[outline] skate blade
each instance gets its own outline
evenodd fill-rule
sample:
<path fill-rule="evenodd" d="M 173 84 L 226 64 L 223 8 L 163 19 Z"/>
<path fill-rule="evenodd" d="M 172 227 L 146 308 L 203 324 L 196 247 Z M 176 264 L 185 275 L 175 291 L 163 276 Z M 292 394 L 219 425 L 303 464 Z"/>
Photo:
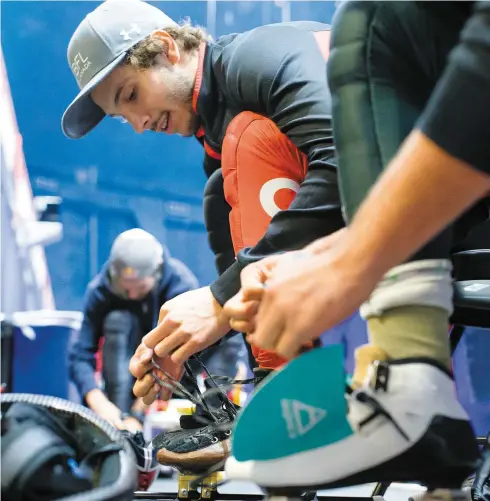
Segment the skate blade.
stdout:
<path fill-rule="evenodd" d="M 275 495 L 271 495 L 264 498 L 264 501 L 302 501 L 302 497 L 297 495 L 295 496 Z"/>
<path fill-rule="evenodd" d="M 189 475 L 179 474 L 178 479 L 178 493 L 177 497 L 179 500 L 194 499 L 200 499 L 202 500 L 214 498 L 217 491 L 217 485 L 219 484 L 223 477 L 221 472 L 215 472 L 203 478 L 196 475 Z M 196 481 L 198 481 L 198 485 L 196 486 Z"/>

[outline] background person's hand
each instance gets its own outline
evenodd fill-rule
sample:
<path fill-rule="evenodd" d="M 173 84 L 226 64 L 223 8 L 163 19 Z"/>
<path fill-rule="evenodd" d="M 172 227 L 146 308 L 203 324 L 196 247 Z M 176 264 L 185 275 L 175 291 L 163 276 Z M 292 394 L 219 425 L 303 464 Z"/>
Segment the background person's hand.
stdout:
<path fill-rule="evenodd" d="M 90 409 L 101 418 L 109 422 L 118 429 L 123 429 L 123 422 L 121 419 L 121 410 L 112 402 L 108 398 L 100 389 L 97 388 L 90 391 L 85 395 L 85 399 Z"/>
<path fill-rule="evenodd" d="M 119 429 L 122 430 L 126 430 L 132 433 L 135 433 L 139 431 L 142 431 L 143 427 L 141 423 L 135 418 L 131 416 L 130 416 L 122 420 L 118 426 L 115 426 Z"/>

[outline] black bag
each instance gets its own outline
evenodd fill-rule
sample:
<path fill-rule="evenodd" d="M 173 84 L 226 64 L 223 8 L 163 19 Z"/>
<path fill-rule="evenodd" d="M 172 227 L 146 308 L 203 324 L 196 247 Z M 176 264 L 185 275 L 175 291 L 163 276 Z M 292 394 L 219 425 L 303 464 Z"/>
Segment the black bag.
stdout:
<path fill-rule="evenodd" d="M 133 451 L 119 431 L 84 407 L 58 398 L 24 394 L 3 394 L 1 398 L 1 433 L 2 437 L 1 464 L 1 484 L 2 498 L 11 501 L 30 501 L 67 500 L 76 495 L 78 500 L 94 501 L 123 500 L 132 500 L 136 484 L 136 469 Z"/>

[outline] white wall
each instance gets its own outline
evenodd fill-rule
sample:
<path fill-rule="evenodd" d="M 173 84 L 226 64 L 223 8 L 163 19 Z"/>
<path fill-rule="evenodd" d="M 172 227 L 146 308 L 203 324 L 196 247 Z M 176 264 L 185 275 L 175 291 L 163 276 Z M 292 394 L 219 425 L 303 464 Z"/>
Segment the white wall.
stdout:
<path fill-rule="evenodd" d="M 0 311 L 7 316 L 16 311 L 47 309 L 54 309 L 55 305 L 43 246 L 35 243 L 46 239 L 44 233 L 55 233 L 60 235 L 60 228 L 49 224 L 38 223 L 33 206 L 33 197 L 22 147 L 22 137 L 19 132 L 12 101 L 2 52 L 0 47 L 0 126 L 1 200 L 0 204 L 1 216 L 0 255 L 1 274 Z"/>

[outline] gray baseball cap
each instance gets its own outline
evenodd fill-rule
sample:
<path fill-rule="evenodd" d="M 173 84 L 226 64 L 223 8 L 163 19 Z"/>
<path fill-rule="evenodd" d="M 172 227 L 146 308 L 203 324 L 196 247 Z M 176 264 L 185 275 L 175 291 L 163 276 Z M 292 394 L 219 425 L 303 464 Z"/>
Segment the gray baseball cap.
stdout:
<path fill-rule="evenodd" d="M 91 99 L 90 92 L 110 74 L 124 59 L 129 50 L 135 45 L 156 30 L 176 25 L 174 21 L 157 8 L 141 0 L 106 0 L 84 18 L 72 36 L 68 48 L 68 63 L 77 81 L 80 92 L 66 110 L 62 118 L 62 128 L 65 135 L 73 139 L 81 138 L 89 132 L 104 118 L 105 114 Z"/>
<path fill-rule="evenodd" d="M 151 234 L 139 228 L 134 228 L 121 233 L 114 241 L 110 252 L 109 263 L 111 275 L 115 277 L 130 279 L 139 279 L 155 275 L 161 268 L 164 259 L 163 248 L 159 241 Z"/>

